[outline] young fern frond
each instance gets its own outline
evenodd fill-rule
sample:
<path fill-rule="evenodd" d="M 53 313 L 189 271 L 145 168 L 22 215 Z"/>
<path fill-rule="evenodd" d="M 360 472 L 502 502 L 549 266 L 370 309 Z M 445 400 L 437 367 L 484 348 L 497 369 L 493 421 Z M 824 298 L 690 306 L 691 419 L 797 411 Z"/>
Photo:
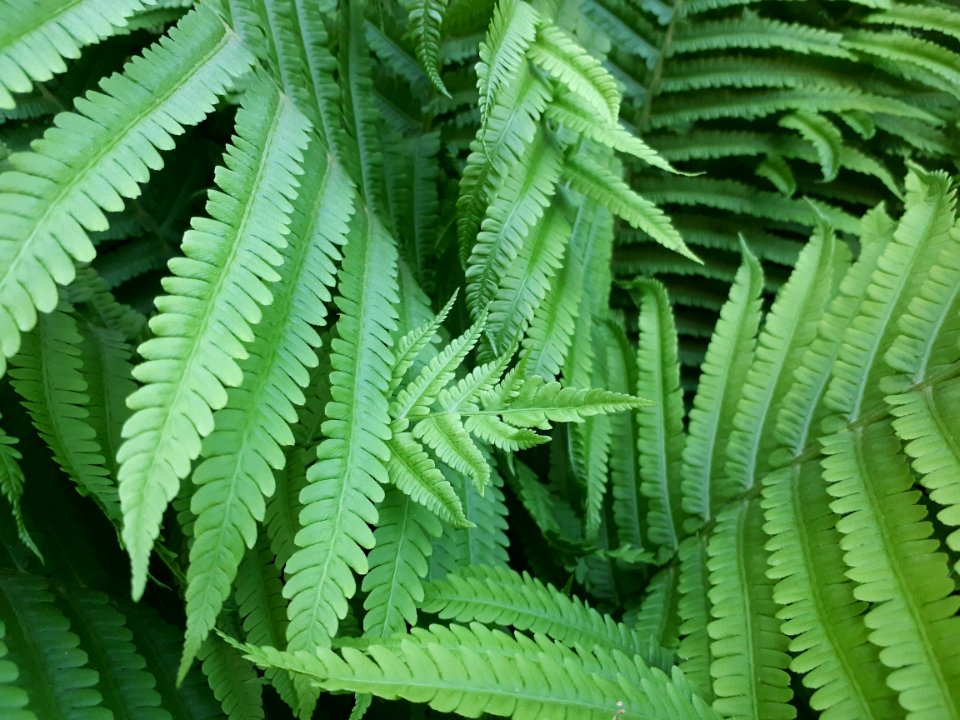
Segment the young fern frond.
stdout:
<path fill-rule="evenodd" d="M 24 488 L 24 475 L 19 463 L 22 455 L 16 447 L 18 440 L 0 427 L 0 492 L 8 502 L 19 540 L 36 555 L 42 559 L 41 555 L 29 533 L 25 523 L 21 506 L 21 500 Z"/>
<path fill-rule="evenodd" d="M 217 97 L 225 92 L 232 79 L 247 69 L 251 57 L 238 40 L 206 6 L 190 12 L 167 35 L 117 73 L 101 82 L 102 93 L 91 91 L 77 102 L 77 111 L 58 114 L 53 128 L 28 152 L 12 156 L 13 170 L 0 174 L 0 307 L 0 349 L 4 358 L 12 356 L 19 348 L 20 334 L 36 325 L 36 312 L 51 312 L 57 303 L 57 285 L 68 285 L 75 277 L 75 262 L 91 261 L 96 253 L 87 233 L 109 227 L 105 212 L 123 210 L 124 198 L 135 198 L 151 172 L 163 166 L 159 151 L 173 148 L 173 136 L 200 122 L 212 109 Z"/>
<path fill-rule="evenodd" d="M 440 53 L 441 29 L 448 0 L 405 0 L 404 4 L 409 15 L 410 32 L 413 36 L 418 60 L 435 88 L 448 97 L 451 97 L 440 76 Z"/>
<path fill-rule="evenodd" d="M 145 385 L 127 400 L 134 413 L 124 426 L 125 441 L 118 454 L 121 503 L 124 511 L 124 537 L 133 567 L 133 595 L 138 598 L 143 592 L 151 547 L 158 534 L 163 511 L 190 470 L 190 462 L 201 453 L 201 440 L 214 429 L 213 412 L 228 403 L 226 387 L 241 385 L 244 374 L 236 361 L 248 355 L 243 345 L 254 337 L 251 327 L 261 319 L 260 307 L 273 299 L 267 283 L 277 279 L 290 222 L 290 199 L 294 197 L 308 130 L 307 119 L 265 79 L 249 90 L 237 119 L 237 136 L 216 176 L 219 189 L 210 192 L 207 208 L 211 218 L 197 218 L 183 240 L 184 256 L 170 261 L 171 276 L 164 283 L 168 294 L 155 300 L 160 313 L 149 322 L 155 336 L 138 348 L 144 360 L 133 373 Z"/>

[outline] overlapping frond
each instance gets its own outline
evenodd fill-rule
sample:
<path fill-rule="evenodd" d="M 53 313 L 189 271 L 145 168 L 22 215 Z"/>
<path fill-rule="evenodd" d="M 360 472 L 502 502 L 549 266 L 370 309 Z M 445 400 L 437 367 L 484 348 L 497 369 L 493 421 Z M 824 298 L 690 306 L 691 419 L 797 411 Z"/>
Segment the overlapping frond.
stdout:
<path fill-rule="evenodd" d="M 374 533 L 375 546 L 368 557 L 370 569 L 363 581 L 362 589 L 365 593 L 363 627 L 365 637 L 380 640 L 406 631 L 407 625 L 414 626 L 424 598 L 423 578 L 427 575 L 433 540 L 441 534 L 441 525 L 434 514 L 395 489 L 391 489 L 378 507 L 379 523 Z"/>
<path fill-rule="evenodd" d="M 210 192 L 207 208 L 211 218 L 197 218 L 183 240 L 184 256 L 170 261 L 171 276 L 164 281 L 167 294 L 155 300 L 160 313 L 149 322 L 155 336 L 137 349 L 144 359 L 133 374 L 145 385 L 127 400 L 134 413 L 122 429 L 125 441 L 118 454 L 121 501 L 124 513 L 124 539 L 132 561 L 134 597 L 143 593 L 149 556 L 165 508 L 201 450 L 201 440 L 214 430 L 213 412 L 228 403 L 226 387 L 241 385 L 243 372 L 237 361 L 248 354 L 243 344 L 253 339 L 252 327 L 261 319 L 260 307 L 274 300 L 267 283 L 278 278 L 276 267 L 281 266 L 300 166 L 307 139 L 307 119 L 265 79 L 251 89 L 237 118 L 237 136 L 216 176 L 219 189 Z"/>
<path fill-rule="evenodd" d="M 434 614 L 443 620 L 466 624 L 475 622 L 506 627 L 545 636 L 565 645 L 588 647 L 600 646 L 610 651 L 618 650 L 628 655 L 642 655 L 649 664 L 658 664 L 661 652 L 656 642 L 603 615 L 578 598 L 571 598 L 525 573 L 521 575 L 507 568 L 480 565 L 467 568 L 443 579 L 429 583 L 424 589 L 423 612 Z"/>
<path fill-rule="evenodd" d="M 341 311 L 332 345 L 331 401 L 325 406 L 324 439 L 317 447 L 316 461 L 307 471 L 308 485 L 300 492 L 300 529 L 295 540 L 298 549 L 287 562 L 284 595 L 289 601 L 288 647 L 294 650 L 328 645 L 347 609 L 347 600 L 357 591 L 353 573 L 366 574 L 369 565 L 363 550 L 373 547 L 373 534 L 369 526 L 377 521 L 376 503 L 382 500 L 388 475 L 390 429 L 387 397 L 393 359 L 391 334 L 397 326 L 396 250 L 388 234 L 375 218 L 360 210 L 353 218 L 338 279 L 337 307 Z"/>
<path fill-rule="evenodd" d="M 309 368 L 318 364 L 314 350 L 321 342 L 313 327 L 324 324 L 335 270 L 352 211 L 352 190 L 342 171 L 320 142 L 314 141 L 304 155 L 304 167 L 311 167 L 311 176 L 303 181 L 294 202 L 290 242 L 281 249 L 283 278 L 269 286 L 274 298 L 266 307 L 247 348 L 248 356 L 239 366 L 245 382 L 228 392 L 226 405 L 214 415 L 214 428 L 200 449 L 204 459 L 191 476 L 198 487 L 190 500 L 195 519 L 187 580 L 187 627 L 184 664 L 186 668 L 215 622 L 245 549 L 251 548 L 256 536 L 256 524 L 264 519 L 264 499 L 274 494 L 273 470 L 281 469 L 285 462 L 280 446 L 294 443 L 289 427 L 296 419 L 296 407 L 304 403 L 303 389 L 310 381 Z"/>
<path fill-rule="evenodd" d="M 15 0 L 4 0 L 0 5 L 0 14 L 6 19 L 0 38 L 0 109 L 10 110 L 16 107 L 17 101 L 12 93 L 28 93 L 35 83 L 48 81 L 55 75 L 67 71 L 65 60 L 78 58 L 83 47 L 98 42 L 119 32 L 126 27 L 128 18 L 144 8 L 141 0 L 88 0 L 84 2 L 60 3 L 50 0 L 34 3 L 27 7 L 17 5 Z"/>
<path fill-rule="evenodd" d="M 713 718 L 717 717 L 690 689 L 681 676 L 670 677 L 645 665 L 639 657 L 631 658 L 619 652 L 609 653 L 598 648 L 575 651 L 541 638 L 532 640 L 523 635 L 512 636 L 475 624 L 468 628 L 456 625 L 415 630 L 397 644 L 368 646 L 363 652 L 348 648 L 338 653 L 322 648 L 316 654 L 283 652 L 270 648 L 242 647 L 246 656 L 264 667 L 278 667 L 303 674 L 328 689 L 367 692 L 386 698 L 400 698 L 427 704 L 440 711 L 476 717 L 483 713 L 518 718 L 547 714 L 557 718 L 608 718 L 620 707 L 632 714 L 666 715 L 677 718 Z"/>
<path fill-rule="evenodd" d="M 11 357 L 19 347 L 21 333 L 35 326 L 37 312 L 51 312 L 57 303 L 57 285 L 68 284 L 75 276 L 74 262 L 90 261 L 96 254 L 87 232 L 106 229 L 109 224 L 104 212 L 122 210 L 125 198 L 136 198 L 150 173 L 163 165 L 158 151 L 173 148 L 173 136 L 204 119 L 233 78 L 247 69 L 250 55 L 212 12 L 204 7 L 191 12 L 161 40 L 127 65 L 124 71 L 101 81 L 101 92 L 91 91 L 77 102 L 77 111 L 58 114 L 53 127 L 27 152 L 9 158 L 14 169 L 0 175 L 0 210 L 3 229 L 0 239 L 0 336 L 3 357 Z"/>

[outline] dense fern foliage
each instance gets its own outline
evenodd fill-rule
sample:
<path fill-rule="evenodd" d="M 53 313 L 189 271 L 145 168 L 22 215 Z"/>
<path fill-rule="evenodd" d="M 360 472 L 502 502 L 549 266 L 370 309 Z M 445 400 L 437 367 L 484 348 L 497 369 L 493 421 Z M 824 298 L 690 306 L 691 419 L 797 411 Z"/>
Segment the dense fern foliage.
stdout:
<path fill-rule="evenodd" d="M 960 228 L 957 214 L 960 96 L 960 12 L 951 2 L 660 0 L 0 0 L 0 545 L 0 716 L 17 720 L 426 717 L 787 719 L 797 717 L 945 720 L 960 717 Z"/>

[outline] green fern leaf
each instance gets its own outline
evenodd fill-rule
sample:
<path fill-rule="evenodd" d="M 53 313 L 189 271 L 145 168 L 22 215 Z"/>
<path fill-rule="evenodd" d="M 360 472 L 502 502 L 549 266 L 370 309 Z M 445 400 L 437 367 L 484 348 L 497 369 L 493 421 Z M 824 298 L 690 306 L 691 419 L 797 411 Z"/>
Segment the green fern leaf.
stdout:
<path fill-rule="evenodd" d="M 280 250 L 284 277 L 270 287 L 274 300 L 264 308 L 261 322 L 256 327 L 246 360 L 239 364 L 245 384 L 228 392 L 226 405 L 214 415 L 214 428 L 201 447 L 204 460 L 191 475 L 197 487 L 190 504 L 195 518 L 186 589 L 187 626 L 181 674 L 185 672 L 209 631 L 213 628 L 245 550 L 254 546 L 257 524 L 264 519 L 264 500 L 274 492 L 273 470 L 282 468 L 285 462 L 280 446 L 294 443 L 289 426 L 296 418 L 296 407 L 305 401 L 302 390 L 310 381 L 308 368 L 317 364 L 315 350 L 321 339 L 312 327 L 325 324 L 329 292 L 352 210 L 352 189 L 339 167 L 316 140 L 304 155 L 304 166 L 312 168 L 297 196 L 290 243 Z"/>
<path fill-rule="evenodd" d="M 710 618 L 710 604 L 708 594 L 710 588 L 707 561 L 706 539 L 695 534 L 681 541 L 678 551 L 680 566 L 678 585 L 679 594 L 678 609 L 681 639 L 677 653 L 681 661 L 679 667 L 697 688 L 703 698 L 711 701 L 714 697 L 711 677 L 711 668 L 713 663 L 712 650 L 708 629 Z"/>
<path fill-rule="evenodd" d="M 651 399 L 650 405 L 639 408 L 637 441 L 641 478 L 640 490 L 649 502 L 646 519 L 647 532 L 654 545 L 675 552 L 683 535 L 683 511 L 681 501 L 681 467 L 685 438 L 683 430 L 684 411 L 677 348 L 677 335 L 667 290 L 656 280 L 640 280 L 634 286 L 639 296 L 640 313 L 639 322 L 640 335 L 637 353 L 637 395 Z"/>
<path fill-rule="evenodd" d="M 490 468 L 480 449 L 473 441 L 464 425 L 460 414 L 448 412 L 428 416 L 418 422 L 413 429 L 414 437 L 430 447 L 440 459 L 457 472 L 469 476 L 480 493 L 490 480 Z"/>
<path fill-rule="evenodd" d="M 466 299 L 472 314 L 476 319 L 494 297 L 501 279 L 520 252 L 526 237 L 533 232 L 556 190 L 556 184 L 560 176 L 560 155 L 551 143 L 542 139 L 533 145 L 524 161 L 515 165 L 504 180 L 489 208 L 467 262 L 466 271 Z"/>
<path fill-rule="evenodd" d="M 506 627 L 544 636 L 570 647 L 601 647 L 609 651 L 618 650 L 630 656 L 639 655 L 652 665 L 659 664 L 661 649 L 647 637 L 636 633 L 575 597 L 569 597 L 525 573 L 521 575 L 505 567 L 474 566 L 425 585 L 422 611 L 436 615 L 443 620 L 466 624 L 475 622 Z"/>
<path fill-rule="evenodd" d="M 795 718 L 796 710 L 790 703 L 793 694 L 786 669 L 789 663 L 787 638 L 775 629 L 769 630 L 776 608 L 772 593 L 773 581 L 766 576 L 766 552 L 759 551 L 765 539 L 761 527 L 763 518 L 758 502 L 749 501 L 732 505 L 719 512 L 707 548 L 710 581 L 709 600 L 712 620 L 707 628 L 711 641 L 711 673 L 715 697 L 713 708 L 724 717 L 745 720 L 756 718 Z"/>
<path fill-rule="evenodd" d="M 388 464 L 388 472 L 391 482 L 406 495 L 432 512 L 442 519 L 457 527 L 470 527 L 471 523 L 466 519 L 459 497 L 414 436 L 407 432 L 399 432 L 395 431 L 388 445 L 390 450 L 390 460 Z"/>
<path fill-rule="evenodd" d="M 252 549 L 246 553 L 238 568 L 234 583 L 236 590 L 235 598 L 246 641 L 252 644 L 282 645 L 285 641 L 287 622 L 285 601 L 282 596 L 282 581 L 278 565 L 266 539 L 265 534 L 261 533 Z M 298 701 L 294 685 L 288 674 L 276 671 L 268 671 L 264 674 L 288 707 L 296 712 Z"/>
<path fill-rule="evenodd" d="M 946 81 L 949 88 L 955 93 L 960 89 L 960 55 L 939 44 L 910 35 L 904 32 L 889 32 L 877 33 L 866 31 L 849 32 L 844 36 L 843 45 L 856 51 L 877 56 L 896 65 L 897 71 L 909 76 L 915 76 L 923 82 L 930 83 L 929 75 L 931 74 Z"/>
<path fill-rule="evenodd" d="M 98 669 L 100 677 L 98 688 L 102 694 L 104 707 L 111 710 L 114 718 L 127 718 L 131 720 L 170 720 L 171 716 L 161 705 L 161 698 L 155 688 L 156 681 L 133 642 L 133 635 L 126 626 L 126 618 L 111 605 L 106 595 L 92 591 L 72 589 L 59 595 L 61 602 L 74 618 L 73 626 L 80 637 L 82 646 L 88 654 L 91 664 Z"/>
<path fill-rule="evenodd" d="M 878 12 L 872 13 L 865 18 L 866 22 L 871 23 L 891 25 L 909 28 L 917 28 L 945 33 L 960 39 L 960 15 L 950 8 L 945 6 L 912 6 L 905 4 L 891 4 Z"/>
<path fill-rule="evenodd" d="M 583 156 L 567 158 L 563 170 L 563 176 L 572 188 L 605 207 L 637 229 L 642 231 L 664 246 L 700 263 L 696 255 L 688 249 L 682 238 L 666 215 L 653 203 L 636 193 L 611 171 Z"/>
<path fill-rule="evenodd" d="M 446 347 L 425 365 L 414 379 L 398 393 L 395 401 L 391 404 L 390 413 L 394 421 L 395 429 L 403 430 L 410 421 L 427 414 L 442 389 L 454 379 L 456 370 L 478 341 L 486 320 L 486 313 L 482 312 L 477 321 L 463 334 L 449 343 Z"/>
<path fill-rule="evenodd" d="M 122 31 L 132 15 L 143 9 L 141 0 L 123 0 L 119 3 L 108 0 L 91 0 L 75 3 L 60 3 L 49 0 L 35 3 L 29 8 L 16 5 L 16 0 L 4 0 L 0 5 L 0 13 L 7 21 L 0 37 L 0 109 L 11 110 L 18 104 L 11 93 L 27 93 L 38 82 L 45 82 L 68 69 L 63 59 L 77 59 L 84 46 L 97 43 Z"/>
<path fill-rule="evenodd" d="M 479 62 L 477 66 L 479 101 L 482 127 L 486 127 L 488 114 L 497 102 L 499 94 L 526 61 L 526 54 L 535 38 L 540 20 L 534 8 L 522 0 L 502 0 L 497 5 L 485 39 L 479 46 Z"/>
<path fill-rule="evenodd" d="M 448 0 L 405 0 L 404 5 L 409 15 L 410 32 L 413 36 L 418 60 L 436 89 L 448 97 L 451 95 L 444 85 L 439 73 L 441 28 Z"/>
<path fill-rule="evenodd" d="M 236 648 L 232 647 L 217 635 L 213 634 L 207 638 L 198 654 L 203 672 L 216 698 L 220 703 L 228 720 L 264 720 L 262 688 L 254 668 L 246 662 Z"/>
<path fill-rule="evenodd" d="M 164 282 L 168 294 L 156 300 L 160 313 L 149 323 L 155 336 L 138 348 L 145 360 L 133 373 L 145 385 L 127 400 L 134 413 L 124 426 L 125 441 L 118 454 L 121 501 L 124 513 L 124 539 L 133 564 L 133 595 L 138 598 L 144 590 L 149 554 L 165 509 L 201 449 L 201 440 L 215 428 L 211 411 L 227 404 L 226 386 L 239 386 L 244 376 L 236 360 L 247 355 L 243 344 L 253 338 L 251 326 L 261 319 L 260 307 L 273 299 L 266 283 L 276 279 L 289 227 L 291 206 L 308 131 L 306 118 L 268 82 L 262 80 L 250 92 L 237 118 L 238 140 L 226 151 L 226 166 L 216 173 L 220 191 L 211 191 L 207 207 L 211 219 L 197 218 L 183 240 L 184 257 L 170 261 L 172 275 Z"/>
<path fill-rule="evenodd" d="M 12 356 L 19 348 L 20 334 L 36 325 L 36 312 L 51 312 L 57 303 L 56 285 L 67 285 L 75 276 L 74 262 L 91 261 L 95 253 L 87 233 L 109 227 L 104 212 L 122 210 L 125 198 L 139 196 L 139 184 L 163 164 L 158 151 L 173 148 L 173 135 L 201 121 L 212 109 L 218 95 L 223 93 L 233 74 L 243 73 L 250 63 L 249 55 L 210 10 L 202 8 L 188 14 L 167 36 L 127 65 L 124 72 L 102 80 L 101 90 L 77 101 L 78 112 L 57 115 L 54 128 L 28 152 L 10 157 L 14 170 L 0 174 L 0 314 L 0 344 L 4 358 Z"/>
<path fill-rule="evenodd" d="M 392 371 L 390 387 L 393 392 L 397 391 L 403 378 L 423 351 L 433 342 L 437 340 L 439 330 L 443 322 L 449 314 L 457 297 L 458 292 L 455 292 L 440 311 L 432 319 L 409 331 L 398 340 L 395 352 L 396 361 Z"/>
<path fill-rule="evenodd" d="M 822 30 L 814 27 L 765 18 L 749 13 L 743 16 L 731 19 L 681 24 L 671 46 L 672 52 L 677 55 L 708 50 L 728 50 L 734 48 L 775 48 L 803 54 L 812 54 L 835 58 L 850 58 L 851 54 L 841 47 L 841 36 L 837 33 Z"/>
<path fill-rule="evenodd" d="M 528 56 L 532 62 L 557 79 L 568 91 L 581 99 L 607 123 L 615 123 L 619 115 L 620 103 L 620 93 L 613 78 L 600 62 L 555 25 L 543 25 L 539 29 L 534 43 L 528 51 Z"/>
<path fill-rule="evenodd" d="M 393 359 L 391 334 L 397 325 L 396 250 L 390 237 L 375 218 L 363 212 L 355 214 L 338 279 L 339 296 L 336 301 L 341 313 L 332 345 L 331 401 L 327 404 L 323 429 L 325 438 L 317 448 L 317 461 L 307 471 L 308 484 L 301 492 L 300 530 L 296 537 L 297 550 L 286 564 L 287 581 L 283 593 L 289 601 L 288 645 L 293 650 L 328 645 L 347 609 L 347 601 L 357 589 L 352 571 L 362 575 L 369 569 L 362 549 L 372 547 L 374 537 L 368 526 L 377 520 L 375 504 L 383 498 L 382 484 L 387 483 L 390 433 L 387 396 Z"/>
<path fill-rule="evenodd" d="M 730 490 L 718 487 L 717 480 L 723 464 L 739 397 L 737 393 L 742 386 L 752 359 L 760 316 L 760 293 L 762 289 L 762 274 L 760 265 L 744 246 L 743 261 L 710 343 L 690 415 L 688 437 L 683 451 L 682 484 L 683 509 L 700 522 L 710 519 L 721 504 L 729 498 Z"/>
<path fill-rule="evenodd" d="M 5 643 L 9 651 L 8 657 L 20 671 L 15 684 L 29 696 L 28 708 L 38 718 L 77 718 L 81 720 L 111 720 L 111 712 L 102 706 L 103 697 L 97 688 L 99 674 L 88 665 L 88 656 L 79 646 L 79 638 L 70 629 L 70 623 L 56 604 L 46 580 L 33 575 L 19 574 L 5 570 L 0 573 L 0 615 L 6 623 Z"/>
<path fill-rule="evenodd" d="M 121 522 L 120 501 L 117 488 L 106 467 L 102 449 L 94 430 L 88 423 L 89 416 L 87 386 L 82 374 L 81 339 L 71 305 L 63 304 L 60 309 L 40 317 L 34 332 L 26 336 L 20 352 L 13 360 L 14 366 L 10 373 L 12 381 L 41 436 L 51 449 L 55 460 L 77 486 L 81 494 L 91 496 L 107 517 L 118 527 Z"/>
<path fill-rule="evenodd" d="M 681 675 L 671 678 L 645 664 L 640 658 L 594 649 L 575 652 L 544 639 L 531 640 L 522 635 L 510 636 L 475 624 L 469 628 L 433 626 L 429 631 L 418 629 L 395 645 L 371 645 L 363 652 L 345 648 L 341 654 L 322 648 L 314 655 L 241 645 L 246 657 L 263 666 L 279 667 L 308 675 L 327 689 L 367 692 L 389 699 L 400 698 L 429 704 L 437 710 L 475 717 L 483 713 L 517 718 L 538 717 L 608 720 L 621 706 L 628 715 L 684 718 L 717 718 L 691 690 Z M 512 679 L 506 687 L 500 678 Z"/>
<path fill-rule="evenodd" d="M 374 533 L 375 546 L 368 557 L 370 570 L 363 580 L 362 589 L 368 594 L 364 601 L 365 614 L 363 621 L 364 636 L 377 641 L 406 631 L 408 625 L 415 625 L 419 608 L 424 598 L 422 580 L 428 572 L 433 539 L 441 534 L 441 525 L 432 513 L 395 490 L 388 490 L 385 499 L 378 507 L 379 523 Z"/>

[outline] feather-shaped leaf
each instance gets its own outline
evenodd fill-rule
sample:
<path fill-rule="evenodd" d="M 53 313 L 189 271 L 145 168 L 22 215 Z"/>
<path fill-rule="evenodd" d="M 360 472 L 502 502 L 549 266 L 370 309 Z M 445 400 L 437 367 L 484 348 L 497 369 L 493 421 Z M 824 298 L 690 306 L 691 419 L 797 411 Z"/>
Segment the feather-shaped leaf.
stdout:
<path fill-rule="evenodd" d="M 406 631 L 408 625 L 416 625 L 418 609 L 424 598 L 422 580 L 427 575 L 433 539 L 441 534 L 441 525 L 433 514 L 396 490 L 388 490 L 385 499 L 378 507 L 379 521 L 374 537 L 376 545 L 367 558 L 371 569 L 363 579 L 362 590 L 368 594 L 364 601 L 365 614 L 363 621 L 364 635 L 374 640 L 383 639 Z"/>
<path fill-rule="evenodd" d="M 227 404 L 226 388 L 240 385 L 244 375 L 236 360 L 248 355 L 243 345 L 254 337 L 251 327 L 261 319 L 260 307 L 273 299 L 267 283 L 278 278 L 275 268 L 282 263 L 292 208 L 289 201 L 294 195 L 308 129 L 307 119 L 265 79 L 251 89 L 237 118 L 237 141 L 226 151 L 225 164 L 217 173 L 218 190 L 211 191 L 207 206 L 210 218 L 197 218 L 183 240 L 184 256 L 170 261 L 171 276 L 163 284 L 168 294 L 155 300 L 160 313 L 149 323 L 155 337 L 138 348 L 144 360 L 133 373 L 145 385 L 127 400 L 134 413 L 122 429 L 125 441 L 118 454 L 121 503 L 124 514 L 124 540 L 133 564 L 133 595 L 138 598 L 143 592 L 151 547 L 158 534 L 163 512 L 200 452 L 202 439 L 214 429 L 212 411 Z"/>
<path fill-rule="evenodd" d="M 0 4 L 0 15 L 6 19 L 0 37 L 0 109 L 10 110 L 16 107 L 16 101 L 11 93 L 25 93 L 30 91 L 36 82 L 45 82 L 68 69 L 64 60 L 78 58 L 84 46 L 96 43 L 123 30 L 131 16 L 144 8 L 141 0 L 88 0 L 84 2 L 60 3 L 50 0 L 34 3 L 28 7 L 14 5 L 17 0 L 3 0 Z"/>
<path fill-rule="evenodd" d="M 378 520 L 375 504 L 383 498 L 382 484 L 387 483 L 388 442 L 391 436 L 387 400 L 393 355 L 391 334 L 397 327 L 396 249 L 389 235 L 374 217 L 360 211 L 354 216 L 338 280 L 339 295 L 336 302 L 341 314 L 336 327 L 337 337 L 331 341 L 331 401 L 327 404 L 323 429 L 325 438 L 317 448 L 317 460 L 307 471 L 308 484 L 300 494 L 300 530 L 296 537 L 297 550 L 286 564 L 287 581 L 283 591 L 289 603 L 288 646 L 292 649 L 312 648 L 329 644 L 347 610 L 347 600 L 357 591 L 353 573 L 365 574 L 369 566 L 363 551 L 373 546 L 373 533 L 368 526 Z"/>
<path fill-rule="evenodd" d="M 639 658 L 595 649 L 576 652 L 542 638 L 532 640 L 520 634 L 513 637 L 475 624 L 469 628 L 432 626 L 430 630 L 418 629 L 397 644 L 368 646 L 364 652 L 348 648 L 339 653 L 323 648 L 314 655 L 241 645 L 246 656 L 261 666 L 279 667 L 307 675 L 326 689 L 368 692 L 384 698 L 400 698 L 429 704 L 437 710 L 475 717 L 485 713 L 516 718 L 545 716 L 560 719 L 609 719 L 621 706 L 628 715 L 668 716 L 679 719 L 717 717 L 691 690 L 682 676 L 669 677 L 659 670 L 650 668 Z"/>
<path fill-rule="evenodd" d="M 442 519 L 457 527 L 470 527 L 471 523 L 465 517 L 459 497 L 421 445 L 409 432 L 395 432 L 389 443 L 390 457 L 387 469 L 391 482 L 406 495 L 432 512 Z"/>
<path fill-rule="evenodd" d="M 681 466 L 685 438 L 683 430 L 684 411 L 677 348 L 677 336 L 672 310 L 666 289 L 657 281 L 643 280 L 635 284 L 640 303 L 639 327 L 640 331 L 637 354 L 637 395 L 651 399 L 651 404 L 639 408 L 637 441 L 641 479 L 640 490 L 649 501 L 646 522 L 648 536 L 654 545 L 675 552 L 683 535 L 683 511 L 681 501 Z"/>
<path fill-rule="evenodd" d="M 410 31 L 413 37 L 418 59 L 436 89 L 445 95 L 451 97 L 439 74 L 441 29 L 448 0 L 405 0 L 404 4 L 409 16 Z"/>
<path fill-rule="evenodd" d="M 744 246 L 743 261 L 708 348 L 689 421 L 688 438 L 683 450 L 682 483 L 683 509 L 699 521 L 708 520 L 724 500 L 729 499 L 730 489 L 716 486 L 724 462 L 740 391 L 752 360 L 760 315 L 760 293 L 762 289 L 762 273 L 758 262 Z"/>
<path fill-rule="evenodd" d="M 245 550 L 254 546 L 257 524 L 264 519 L 265 499 L 274 493 L 273 470 L 281 469 L 286 462 L 280 446 L 294 443 L 289 426 L 296 418 L 296 407 L 304 402 L 303 390 L 310 381 L 308 368 L 317 365 L 315 350 L 321 339 L 312 326 L 324 325 L 329 292 L 352 210 L 353 193 L 339 166 L 326 156 L 325 148 L 315 140 L 304 157 L 305 166 L 312 169 L 295 199 L 291 242 L 281 249 L 284 278 L 271 285 L 273 300 L 265 309 L 240 367 L 245 383 L 228 391 L 227 404 L 214 415 L 214 431 L 205 439 L 201 451 L 204 459 L 191 476 L 197 487 L 191 499 L 191 510 L 195 516 L 186 591 L 187 627 L 181 673 L 185 672 L 209 631 L 213 628 Z"/>
<path fill-rule="evenodd" d="M 19 348 L 20 334 L 36 325 L 36 312 L 51 312 L 57 303 L 56 285 L 68 284 L 75 276 L 74 263 L 92 260 L 95 252 L 87 233 L 109 227 L 104 212 L 122 210 L 125 198 L 137 197 L 150 172 L 163 166 L 158 151 L 173 148 L 173 136 L 204 119 L 231 80 L 231 74 L 243 73 L 251 61 L 248 53 L 210 10 L 202 7 L 190 13 L 160 41 L 126 65 L 125 71 L 101 81 L 102 92 L 92 92 L 77 101 L 77 112 L 61 113 L 55 120 L 55 126 L 28 152 L 10 158 L 13 170 L 0 175 L 0 346 L 4 357 L 11 357 Z"/>

